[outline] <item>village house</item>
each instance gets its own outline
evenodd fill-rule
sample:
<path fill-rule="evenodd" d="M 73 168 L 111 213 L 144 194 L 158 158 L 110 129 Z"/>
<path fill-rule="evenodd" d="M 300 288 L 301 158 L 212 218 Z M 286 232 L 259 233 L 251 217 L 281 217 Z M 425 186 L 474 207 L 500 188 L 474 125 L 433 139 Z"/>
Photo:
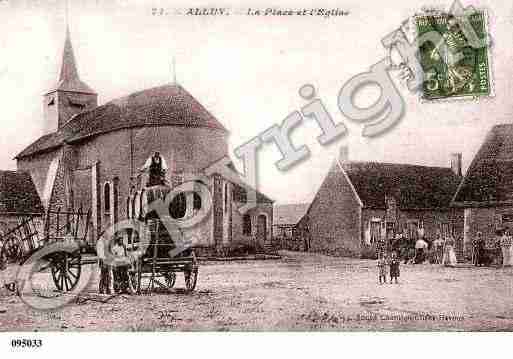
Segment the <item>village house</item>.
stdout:
<path fill-rule="evenodd" d="M 92 236 L 96 237 L 112 224 L 140 212 L 143 205 L 145 180 L 141 170 L 148 158 L 158 152 L 169 167 L 165 175 L 166 182 L 175 186 L 184 182 L 188 176 L 202 176 L 205 168 L 228 155 L 228 132 L 222 124 L 180 85 L 174 83 L 144 90 L 98 105 L 98 94 L 79 78 L 69 31 L 66 31 L 60 76 L 56 86 L 50 89 L 43 97 L 45 133 L 16 156 L 18 170 L 29 174 L 45 210 L 74 210 L 82 208 L 91 210 L 93 227 Z M 273 201 L 261 193 L 257 193 L 257 204 L 243 215 L 238 210 L 248 199 L 244 189 L 215 173 L 203 181 L 211 193 L 212 207 L 208 217 L 194 228 L 194 245 L 207 251 L 222 249 L 235 240 L 254 240 L 265 244 L 272 236 Z M 199 196 L 177 196 L 171 204 L 171 215 L 178 219 L 186 218 L 203 205 Z"/>
<path fill-rule="evenodd" d="M 488 241 L 493 241 L 496 235 L 496 231 L 508 228 L 513 230 L 513 124 L 501 124 L 493 127 L 488 133 L 484 141 L 469 167 L 463 180 L 453 198 L 452 205 L 464 211 L 464 247 L 467 254 L 471 252 L 471 243 L 479 231 L 483 233 L 483 238 Z"/>
<path fill-rule="evenodd" d="M 34 185 L 28 172 L 18 171 L 0 171 L 0 234 L 4 233 L 18 224 L 20 219 L 24 217 L 38 217 L 42 216 L 44 210 L 38 194 Z"/>
<path fill-rule="evenodd" d="M 373 258 L 376 254 L 376 244 L 380 238 L 391 238 L 399 231 L 406 234 L 409 238 L 418 238 L 420 227 L 424 232 L 425 239 L 433 239 L 439 234 L 446 236 L 450 233 L 454 235 L 461 256 L 461 242 L 463 227 L 463 210 L 450 208 L 451 199 L 461 179 L 461 154 L 454 154 L 451 158 L 451 168 L 420 166 L 416 165 L 366 162 L 354 162 L 348 160 L 347 148 L 343 147 L 339 157 L 334 162 L 305 215 L 298 224 L 298 229 L 304 231 L 310 242 L 311 251 L 322 252 L 335 255 Z"/>
<path fill-rule="evenodd" d="M 284 204 L 282 205 L 276 205 L 274 208 L 273 233 L 273 237 L 278 243 L 281 248 L 293 250 L 307 250 L 307 244 L 298 228 L 298 224 L 308 208 L 308 204 Z"/>

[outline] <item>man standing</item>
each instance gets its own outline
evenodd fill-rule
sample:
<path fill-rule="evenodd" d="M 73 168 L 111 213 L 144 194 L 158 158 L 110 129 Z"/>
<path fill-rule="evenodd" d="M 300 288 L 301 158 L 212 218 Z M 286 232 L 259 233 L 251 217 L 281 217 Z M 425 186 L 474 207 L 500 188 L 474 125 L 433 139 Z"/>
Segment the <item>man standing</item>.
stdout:
<path fill-rule="evenodd" d="M 433 243 L 433 245 L 435 253 L 435 263 L 437 264 L 441 264 L 443 255 L 443 241 L 439 232 L 437 235 L 437 237 Z"/>
<path fill-rule="evenodd" d="M 472 245 L 472 262 L 474 266 L 480 266 L 482 261 L 481 260 L 483 254 L 482 251 L 484 244 L 482 236 L 482 232 L 477 232 L 477 237 L 473 240 Z"/>
<path fill-rule="evenodd" d="M 164 159 L 161 157 L 158 151 L 153 154 L 153 156 L 149 157 L 144 165 L 141 169 L 141 171 L 148 170 L 149 174 L 149 178 L 147 184 L 148 187 L 157 185 L 161 185 L 165 184 L 165 174 L 168 167 Z"/>

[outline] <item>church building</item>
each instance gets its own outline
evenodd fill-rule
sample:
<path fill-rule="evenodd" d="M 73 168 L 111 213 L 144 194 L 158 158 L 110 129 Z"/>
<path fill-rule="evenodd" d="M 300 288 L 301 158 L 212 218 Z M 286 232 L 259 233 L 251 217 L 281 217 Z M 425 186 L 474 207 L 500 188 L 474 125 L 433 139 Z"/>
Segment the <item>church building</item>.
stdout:
<path fill-rule="evenodd" d="M 167 167 L 164 181 L 173 186 L 181 184 L 188 175 L 203 175 L 202 170 L 228 155 L 228 130 L 190 94 L 178 84 L 169 84 L 144 90 L 98 105 L 98 93 L 79 78 L 69 31 L 67 29 L 59 80 L 43 97 L 44 117 L 46 132 L 16 156 L 18 170 L 29 173 L 45 211 L 60 209 L 66 210 L 82 208 L 91 210 L 94 230 L 92 236 L 93 241 L 112 224 L 140 213 L 143 198 L 144 174 L 141 170 L 149 158 L 158 152 Z M 257 205 L 242 215 L 238 210 L 246 201 L 245 189 L 227 180 L 218 174 L 207 176 L 206 184 L 212 197 L 212 208 L 209 215 L 198 227 L 195 246 L 210 249 L 220 249 L 237 240 L 256 240 L 263 246 L 271 237 L 273 210 L 273 201 L 261 193 L 257 193 Z M 203 205 L 194 195 L 194 204 L 179 203 L 172 216 L 187 217 L 189 209 L 196 210 Z"/>

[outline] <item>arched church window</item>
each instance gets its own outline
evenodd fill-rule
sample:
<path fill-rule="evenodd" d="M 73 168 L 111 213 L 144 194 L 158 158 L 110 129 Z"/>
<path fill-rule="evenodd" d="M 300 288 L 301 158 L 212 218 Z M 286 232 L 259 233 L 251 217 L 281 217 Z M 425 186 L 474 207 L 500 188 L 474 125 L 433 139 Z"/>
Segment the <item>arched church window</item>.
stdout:
<path fill-rule="evenodd" d="M 226 182 L 224 186 L 224 211 L 227 212 L 228 208 L 228 183 Z"/>
<path fill-rule="evenodd" d="M 251 232 L 252 225 L 251 221 L 251 217 L 249 214 L 245 214 L 244 216 L 243 214 L 243 235 L 251 235 L 252 231 Z"/>
<path fill-rule="evenodd" d="M 113 180 L 113 186 L 112 190 L 113 190 L 112 194 L 113 198 L 113 207 L 114 214 L 113 218 L 114 222 L 118 222 L 119 216 L 118 218 L 119 212 L 119 179 L 120 178 L 116 177 Z"/>
<path fill-rule="evenodd" d="M 104 186 L 104 211 L 107 215 L 109 213 L 111 208 L 110 207 L 111 191 L 111 187 L 109 182 L 106 182 Z"/>
<path fill-rule="evenodd" d="M 126 214 L 128 219 L 131 219 L 131 208 L 130 197 L 127 197 L 126 202 Z"/>

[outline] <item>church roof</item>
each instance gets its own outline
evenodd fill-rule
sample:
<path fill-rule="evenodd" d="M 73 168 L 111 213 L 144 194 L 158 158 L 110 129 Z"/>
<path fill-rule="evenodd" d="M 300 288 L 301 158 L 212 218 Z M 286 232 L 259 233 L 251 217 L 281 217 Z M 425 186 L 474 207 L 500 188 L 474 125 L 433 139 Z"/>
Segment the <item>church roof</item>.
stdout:
<path fill-rule="evenodd" d="M 452 204 L 462 206 L 484 206 L 504 203 L 513 204 L 513 124 L 500 124 L 493 127 L 488 133 L 484 142 L 477 153 L 467 171 L 465 176 L 454 197 Z"/>
<path fill-rule="evenodd" d="M 30 175 L 28 172 L 18 171 L 0 171 L 0 214 L 43 213 L 44 211 L 40 198 L 33 183 Z"/>
<path fill-rule="evenodd" d="M 396 199 L 398 207 L 402 209 L 408 209 L 449 208 L 452 197 L 462 179 L 449 168 L 402 164 L 367 162 L 347 162 L 341 165 L 350 180 L 365 208 L 386 209 L 385 196 L 392 196 Z"/>
<path fill-rule="evenodd" d="M 20 158 L 57 148 L 64 143 L 71 143 L 109 132 L 126 128 L 149 126 L 167 126 L 204 127 L 226 131 L 223 125 L 190 94 L 182 86 L 172 84 L 143 90 L 118 99 L 113 100 L 103 105 L 76 115 L 56 132 L 43 136 L 34 142 L 15 157 Z"/>
<path fill-rule="evenodd" d="M 79 78 L 76 62 L 68 28 L 67 28 L 62 60 L 59 80 L 56 86 L 49 92 L 60 91 L 76 92 L 92 94 L 96 94 L 97 93 L 93 90 Z"/>

